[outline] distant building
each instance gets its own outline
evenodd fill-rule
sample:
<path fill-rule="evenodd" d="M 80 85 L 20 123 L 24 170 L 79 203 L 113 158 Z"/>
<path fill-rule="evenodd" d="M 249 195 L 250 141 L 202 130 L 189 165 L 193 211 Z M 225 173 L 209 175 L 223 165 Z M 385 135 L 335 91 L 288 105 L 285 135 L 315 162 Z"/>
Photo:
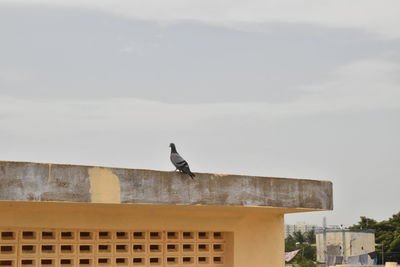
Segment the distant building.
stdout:
<path fill-rule="evenodd" d="M 285 238 L 292 234 L 292 237 L 294 233 L 299 231 L 304 234 L 305 233 L 311 230 L 318 231 L 316 230 L 322 229 L 322 227 L 304 222 L 299 222 L 295 224 L 286 224 L 285 227 Z"/>
<path fill-rule="evenodd" d="M 316 235 L 317 255 L 317 261 L 326 263 L 326 256 L 331 257 L 342 256 L 345 262 L 349 262 L 349 257 L 359 256 L 367 254 L 375 251 L 375 235 L 374 230 L 360 230 L 338 229 L 327 229 L 325 233 L 323 229 L 318 230 Z M 368 256 L 368 264 L 373 264 L 373 260 Z"/>

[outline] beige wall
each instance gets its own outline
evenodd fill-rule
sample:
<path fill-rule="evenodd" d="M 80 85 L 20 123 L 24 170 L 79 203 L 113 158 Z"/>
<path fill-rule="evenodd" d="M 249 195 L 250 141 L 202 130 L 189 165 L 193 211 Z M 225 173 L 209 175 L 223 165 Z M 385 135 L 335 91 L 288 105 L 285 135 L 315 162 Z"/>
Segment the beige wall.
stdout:
<path fill-rule="evenodd" d="M 331 232 L 327 232 L 326 236 L 327 240 L 327 245 L 331 255 L 340 255 L 346 258 L 350 256 L 355 256 L 375 251 L 375 234 L 366 232 L 353 232 L 346 230 L 344 232 L 340 231 Z M 316 236 L 317 250 L 317 261 L 321 262 L 325 262 L 324 245 L 323 234 L 319 232 Z M 368 258 L 370 263 L 372 264 L 372 259 Z"/>
<path fill-rule="evenodd" d="M 375 234 L 373 233 L 347 233 L 346 239 L 347 239 L 349 252 L 353 255 L 358 255 L 367 253 L 375 251 Z"/>
<path fill-rule="evenodd" d="M 283 210 L 271 208 L 200 206 L 153 205 L 127 204 L 47 203 L 31 202 L 0 202 L 0 227 L 7 227 L 16 228 L 20 227 L 47 228 L 66 228 L 115 230 L 128 229 L 175 231 L 179 230 L 196 231 L 221 231 L 233 233 L 232 250 L 233 255 L 226 257 L 234 260 L 227 266 L 236 267 L 284 267 L 284 231 Z"/>

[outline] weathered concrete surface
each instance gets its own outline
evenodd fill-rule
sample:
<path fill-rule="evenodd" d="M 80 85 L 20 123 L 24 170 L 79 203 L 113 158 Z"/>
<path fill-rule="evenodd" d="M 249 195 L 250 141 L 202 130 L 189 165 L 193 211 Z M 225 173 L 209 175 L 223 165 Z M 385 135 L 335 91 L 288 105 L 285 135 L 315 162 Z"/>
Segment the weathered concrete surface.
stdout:
<path fill-rule="evenodd" d="M 332 182 L 326 181 L 234 175 L 223 175 L 203 173 L 196 173 L 195 180 L 176 172 L 171 172 L 136 169 L 127 169 L 55 164 L 0 161 L 0 200 L 9 201 L 56 201 L 79 202 L 112 203 L 174 204 L 183 205 L 210 205 L 233 206 L 262 206 L 308 210 L 329 210 L 333 209 L 332 192 Z"/>

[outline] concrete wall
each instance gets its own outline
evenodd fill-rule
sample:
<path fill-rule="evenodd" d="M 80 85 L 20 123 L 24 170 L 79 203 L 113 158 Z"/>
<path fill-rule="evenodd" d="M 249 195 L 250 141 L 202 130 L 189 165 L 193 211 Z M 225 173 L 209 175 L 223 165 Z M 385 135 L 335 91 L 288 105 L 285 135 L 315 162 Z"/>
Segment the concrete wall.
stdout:
<path fill-rule="evenodd" d="M 375 251 L 375 234 L 371 232 L 352 231 L 346 230 L 342 231 L 339 230 L 331 232 L 327 232 L 326 236 L 327 240 L 328 255 L 333 255 L 344 256 L 346 259 L 350 256 L 356 256 L 367 253 Z M 325 253 L 324 242 L 322 233 L 318 233 L 316 236 L 317 250 L 317 261 L 321 262 L 325 262 Z M 372 259 L 369 259 L 369 260 L 372 265 Z"/>
<path fill-rule="evenodd" d="M 163 230 L 168 231 L 216 231 L 231 232 L 233 240 L 229 243 L 234 246 L 231 251 L 233 255 L 227 255 L 227 261 L 225 266 L 234 267 L 284 267 L 284 243 L 283 214 L 276 212 L 272 209 L 268 209 L 269 213 L 264 209 L 244 207 L 214 207 L 178 206 L 161 205 L 117 204 L 56 203 L 22 202 L 0 202 L 0 228 L 18 229 L 23 228 L 63 228 L 113 230 L 137 229 L 155 231 Z"/>
<path fill-rule="evenodd" d="M 196 179 L 192 180 L 188 176 L 175 172 L 83 166 L 0 161 L 0 200 L 29 201 L 58 201 L 104 203 L 137 203 L 160 204 L 203 205 L 243 206 L 262 206 L 294 209 L 298 211 L 315 210 L 331 210 L 333 207 L 331 182 L 310 180 L 232 175 L 223 175 L 203 173 L 196 173 Z"/>

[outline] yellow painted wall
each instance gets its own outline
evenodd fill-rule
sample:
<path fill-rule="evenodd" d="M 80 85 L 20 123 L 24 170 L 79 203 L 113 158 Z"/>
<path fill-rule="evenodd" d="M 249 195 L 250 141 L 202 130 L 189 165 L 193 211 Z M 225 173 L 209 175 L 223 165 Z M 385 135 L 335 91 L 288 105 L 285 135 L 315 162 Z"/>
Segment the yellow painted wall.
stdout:
<path fill-rule="evenodd" d="M 96 203 L 120 203 L 120 180 L 110 169 L 95 167 L 88 170 L 89 176 L 90 186 L 91 202 Z"/>
<path fill-rule="evenodd" d="M 233 255 L 226 258 L 233 258 L 233 262 L 228 266 L 237 267 L 284 267 L 284 224 L 283 211 L 279 209 L 267 208 L 199 206 L 151 205 L 129 204 L 106 204 L 34 202 L 0 202 L 0 227 L 49 228 L 65 228 L 118 230 L 125 229 L 179 231 L 216 231 L 233 232 L 233 243 Z"/>

